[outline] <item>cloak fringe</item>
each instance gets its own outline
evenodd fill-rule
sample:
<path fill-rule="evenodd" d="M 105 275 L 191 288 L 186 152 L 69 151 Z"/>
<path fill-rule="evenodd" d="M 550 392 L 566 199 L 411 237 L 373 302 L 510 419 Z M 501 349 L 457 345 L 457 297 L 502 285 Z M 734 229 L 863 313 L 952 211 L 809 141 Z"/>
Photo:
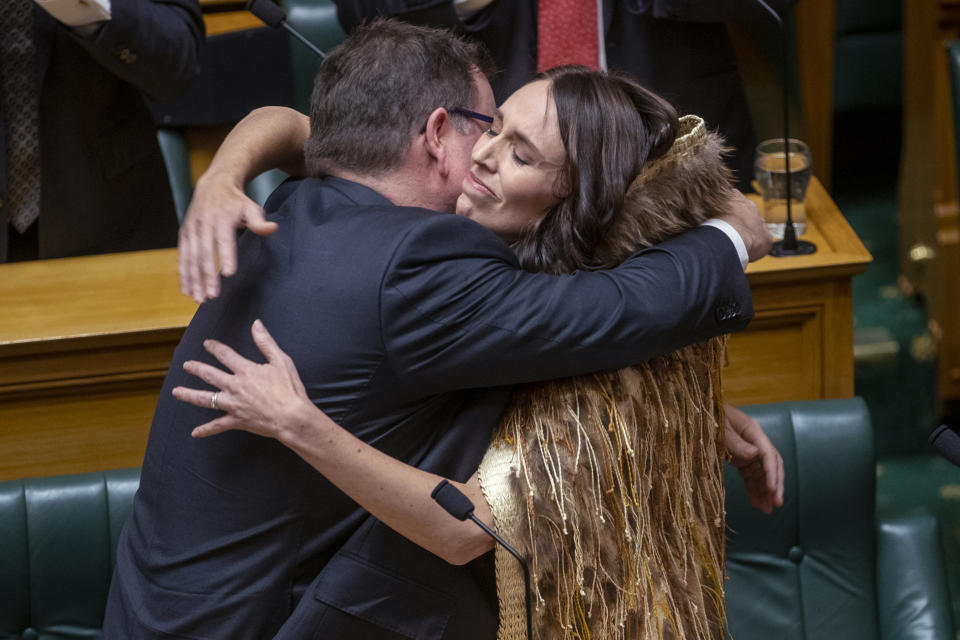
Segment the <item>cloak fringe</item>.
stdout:
<path fill-rule="evenodd" d="M 497 530 L 527 558 L 531 570 L 535 637 L 545 640 L 696 640 L 721 637 L 726 620 L 723 593 L 725 540 L 723 465 L 725 453 L 720 373 L 724 364 L 726 337 L 696 344 L 620 371 L 527 385 L 516 391 L 480 467 L 480 481 L 494 515 Z M 706 130 L 702 120 L 687 115 L 681 119 L 681 134 L 667 155 L 646 167 L 630 188 L 624 213 L 618 216 L 605 251 L 622 260 L 638 249 L 695 226 L 722 209 L 730 175 L 722 164 L 723 140 Z M 523 578 L 515 559 L 498 547 L 495 556 L 500 614 L 499 640 L 518 640 L 526 636 Z"/>

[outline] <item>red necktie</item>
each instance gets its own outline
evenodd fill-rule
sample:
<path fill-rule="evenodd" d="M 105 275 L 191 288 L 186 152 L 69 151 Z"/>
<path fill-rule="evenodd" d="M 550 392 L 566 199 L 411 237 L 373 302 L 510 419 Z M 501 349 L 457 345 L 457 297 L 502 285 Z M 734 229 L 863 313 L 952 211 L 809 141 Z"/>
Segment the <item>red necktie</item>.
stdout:
<path fill-rule="evenodd" d="M 597 4 L 596 0 L 538 0 L 538 72 L 556 66 L 566 64 L 580 64 L 594 69 L 598 69 L 598 41 Z"/>

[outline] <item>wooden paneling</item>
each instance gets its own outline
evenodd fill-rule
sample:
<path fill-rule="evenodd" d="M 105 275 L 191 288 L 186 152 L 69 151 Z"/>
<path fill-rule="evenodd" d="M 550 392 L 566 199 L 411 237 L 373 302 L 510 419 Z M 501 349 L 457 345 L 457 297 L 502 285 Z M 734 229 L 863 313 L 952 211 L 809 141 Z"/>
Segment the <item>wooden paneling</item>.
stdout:
<path fill-rule="evenodd" d="M 835 40 L 835 13 L 834 0 L 804 0 L 796 4 L 797 71 L 801 94 L 805 139 L 811 150 L 813 167 L 829 191 L 832 173 L 834 56 Z"/>
<path fill-rule="evenodd" d="M 938 391 L 944 405 L 944 412 L 960 416 L 960 224 L 956 202 L 949 205 L 937 207 L 936 212 L 937 227 L 936 238 L 936 245 L 939 252 L 939 265 L 941 277 L 939 292 L 941 302 L 932 328 L 939 342 L 938 359 Z"/>
<path fill-rule="evenodd" d="M 731 336 L 728 352 L 729 367 L 724 376 L 724 388 L 727 401 L 737 404 L 825 398 L 840 398 L 853 396 L 852 323 L 849 312 L 850 291 L 848 282 L 837 281 L 755 287 L 754 302 L 758 311 L 747 332 Z"/>
<path fill-rule="evenodd" d="M 174 349 L 196 306 L 178 291 L 175 250 L 150 251 L 0 265 L 0 297 L 5 311 L 0 316 L 0 479 L 77 472 L 139 465 L 155 404 Z"/>
<path fill-rule="evenodd" d="M 924 297 L 930 315 L 932 333 L 938 340 L 938 390 L 942 405 L 960 405 L 960 250 L 957 213 L 958 196 L 954 136 L 954 122 L 945 46 L 946 40 L 960 37 L 960 3 L 929 0 L 904 0 L 904 118 L 900 176 L 900 267 L 904 289 Z"/>
<path fill-rule="evenodd" d="M 27 477 L 52 475 L 137 466 L 141 464 L 153 411 L 163 378 L 162 374 L 154 380 L 131 384 L 91 384 L 84 387 L 50 389 L 48 394 L 2 394 L 0 400 L 0 480 Z"/>
<path fill-rule="evenodd" d="M 751 324 L 749 332 L 733 336 L 729 342 L 728 353 L 729 368 L 724 377 L 724 389 L 726 400 L 738 405 L 778 401 L 788 392 L 796 401 L 823 397 L 822 355 L 820 347 L 823 333 L 823 308 L 815 306 L 799 307 L 794 304 L 788 306 L 761 310 Z"/>
<path fill-rule="evenodd" d="M 0 265 L 0 296 L 5 310 L 0 316 L 0 480 L 140 465 L 156 400 L 175 348 L 196 307 L 178 291 L 175 249 Z M 747 331 L 731 339 L 725 384 L 728 400 L 736 403 L 849 396 L 853 393 L 850 277 L 863 270 L 871 258 L 815 178 L 808 198 L 808 237 L 821 248 L 812 256 L 776 259 L 769 257 L 751 265 L 748 272 L 754 291 L 756 318 Z"/>

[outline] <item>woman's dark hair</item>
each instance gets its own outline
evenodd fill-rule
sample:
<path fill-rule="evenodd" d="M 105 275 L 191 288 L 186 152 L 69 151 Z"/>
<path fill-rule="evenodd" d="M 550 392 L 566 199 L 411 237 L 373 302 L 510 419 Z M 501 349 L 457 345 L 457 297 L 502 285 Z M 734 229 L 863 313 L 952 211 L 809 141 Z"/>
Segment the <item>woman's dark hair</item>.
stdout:
<path fill-rule="evenodd" d="M 551 94 L 556 105 L 560 134 L 567 155 L 555 186 L 560 202 L 550 208 L 538 224 L 521 235 L 512 247 L 526 270 L 565 273 L 578 269 L 592 270 L 611 267 L 610 258 L 598 254 L 597 248 L 623 205 L 628 187 L 646 163 L 663 155 L 672 145 L 678 130 L 678 119 L 675 109 L 666 101 L 629 78 L 613 73 L 601 72 L 578 66 L 561 66 L 539 73 L 534 80 L 549 79 Z"/>

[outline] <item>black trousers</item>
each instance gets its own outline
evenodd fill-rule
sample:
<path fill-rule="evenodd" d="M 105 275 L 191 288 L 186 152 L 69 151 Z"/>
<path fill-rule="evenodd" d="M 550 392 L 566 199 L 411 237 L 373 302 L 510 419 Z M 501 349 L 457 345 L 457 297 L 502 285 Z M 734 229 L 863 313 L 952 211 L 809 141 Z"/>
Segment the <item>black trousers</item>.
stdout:
<path fill-rule="evenodd" d="M 38 224 L 36 220 L 23 234 L 19 233 L 10 223 L 7 223 L 8 227 L 7 231 L 8 243 L 8 262 L 17 262 L 38 259 L 39 255 Z"/>

